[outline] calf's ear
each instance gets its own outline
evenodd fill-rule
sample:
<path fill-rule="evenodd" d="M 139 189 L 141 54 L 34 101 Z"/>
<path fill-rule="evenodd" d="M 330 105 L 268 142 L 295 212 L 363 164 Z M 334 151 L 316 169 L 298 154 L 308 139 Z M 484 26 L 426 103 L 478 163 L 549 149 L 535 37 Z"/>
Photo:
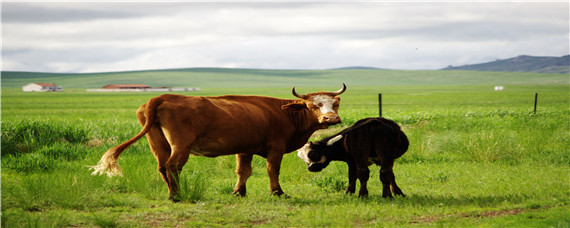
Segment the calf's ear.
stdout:
<path fill-rule="evenodd" d="M 297 111 L 302 110 L 307 108 L 306 104 L 304 103 L 288 103 L 290 104 L 283 105 L 282 108 L 283 110 L 290 111 Z"/>

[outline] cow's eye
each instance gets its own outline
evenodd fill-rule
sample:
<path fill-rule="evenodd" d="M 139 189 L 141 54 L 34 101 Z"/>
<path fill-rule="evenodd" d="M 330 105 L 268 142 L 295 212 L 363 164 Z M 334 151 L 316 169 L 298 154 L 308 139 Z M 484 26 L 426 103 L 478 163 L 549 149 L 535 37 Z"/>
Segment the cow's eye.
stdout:
<path fill-rule="evenodd" d="M 324 104 L 320 103 L 316 105 L 319 107 L 323 107 L 323 105 Z"/>

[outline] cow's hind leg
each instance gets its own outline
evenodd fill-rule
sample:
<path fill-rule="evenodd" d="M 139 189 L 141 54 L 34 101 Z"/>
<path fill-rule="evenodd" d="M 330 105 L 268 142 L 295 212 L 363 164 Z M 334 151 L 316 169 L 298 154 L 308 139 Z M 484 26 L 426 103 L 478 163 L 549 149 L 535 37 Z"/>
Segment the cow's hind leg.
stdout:
<path fill-rule="evenodd" d="M 167 175 L 166 168 L 166 164 L 171 155 L 171 149 L 162 132 L 159 127 L 153 127 L 147 134 L 147 136 L 151 150 L 152 150 L 158 164 L 158 169 L 163 179 L 168 186 L 169 182 Z"/>
<path fill-rule="evenodd" d="M 179 175 L 182 170 L 183 166 L 185 165 L 188 160 L 190 153 L 191 149 L 191 145 L 183 146 L 186 144 L 179 144 L 175 147 L 174 145 L 172 148 L 172 153 L 170 157 L 166 163 L 166 172 L 168 181 L 169 191 L 169 199 L 175 202 L 180 201 L 179 192 Z"/>
<path fill-rule="evenodd" d="M 238 196 L 245 196 L 246 194 L 246 182 L 247 180 L 250 176 L 252 172 L 251 161 L 252 163 L 253 154 L 236 154 L 236 168 L 237 182 L 235 187 L 233 193 L 234 194 Z"/>
<path fill-rule="evenodd" d="M 162 131 L 159 127 L 152 127 L 146 136 L 149 143 L 150 148 L 154 155 L 157 161 L 158 165 L 158 169 L 164 181 L 168 186 L 168 182 L 169 183 L 166 171 L 166 163 L 170 157 L 171 153 L 171 148 Z M 142 105 L 137 112 L 137 116 L 139 120 L 140 124 L 144 126 L 146 119 L 144 115 L 146 105 Z"/>

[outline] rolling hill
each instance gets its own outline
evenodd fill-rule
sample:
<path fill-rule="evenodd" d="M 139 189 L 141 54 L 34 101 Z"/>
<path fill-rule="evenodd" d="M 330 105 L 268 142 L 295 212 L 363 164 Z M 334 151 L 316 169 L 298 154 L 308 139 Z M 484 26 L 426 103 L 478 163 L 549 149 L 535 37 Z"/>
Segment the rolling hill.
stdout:
<path fill-rule="evenodd" d="M 1 71 L 1 88 L 20 88 L 24 85 L 33 82 L 45 82 L 54 83 L 66 89 L 73 88 L 100 88 L 105 85 L 117 83 L 134 84 L 145 84 L 155 87 L 188 87 L 211 88 L 288 88 L 292 86 L 303 87 L 336 88 L 344 82 L 349 86 L 383 87 L 390 86 L 414 86 L 435 85 L 442 86 L 465 85 L 523 85 L 556 84 L 568 85 L 568 75 L 558 74 L 507 72 L 492 72 L 449 70 L 387 70 L 365 69 L 335 70 L 270 70 L 248 69 L 210 68 L 188 68 L 178 69 L 97 73 L 46 73 Z"/>
<path fill-rule="evenodd" d="M 570 71 L 570 55 L 559 57 L 539 57 L 523 55 L 503 60 L 498 60 L 490 62 L 484 63 L 467 65 L 454 67 L 455 66 L 450 66 L 441 70 L 456 70 L 479 71 L 492 71 L 515 72 L 524 72 L 547 73 L 555 73 L 568 74 Z"/>

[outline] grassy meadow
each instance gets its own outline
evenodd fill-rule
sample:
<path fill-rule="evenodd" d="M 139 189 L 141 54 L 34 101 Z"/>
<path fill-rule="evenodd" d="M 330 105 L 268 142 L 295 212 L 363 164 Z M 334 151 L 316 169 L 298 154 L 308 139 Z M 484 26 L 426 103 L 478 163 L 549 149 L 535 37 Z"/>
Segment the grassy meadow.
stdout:
<path fill-rule="evenodd" d="M 98 227 L 251 226 L 338 227 L 350 226 L 409 227 L 417 226 L 516 227 L 568 227 L 570 223 L 570 97 L 568 75 L 487 72 L 348 70 L 314 71 L 296 71 L 196 69 L 181 71 L 159 71 L 69 75 L 11 72 L 2 74 L 1 227 Z M 122 154 L 119 161 L 125 177 L 92 176 L 88 166 L 95 165 L 105 151 L 135 135 L 141 129 L 134 113 L 140 105 L 162 93 L 88 93 L 84 88 L 94 88 L 111 83 L 144 83 L 155 86 L 200 87 L 202 91 L 178 93 L 188 95 L 212 96 L 227 94 L 251 94 L 293 99 L 290 90 L 293 84 L 299 93 L 339 89 L 342 82 L 346 82 L 348 89 L 341 97 L 340 113 L 344 123 L 315 133 L 311 140 L 317 140 L 338 131 L 362 118 L 378 115 L 378 92 L 383 96 L 383 115 L 399 123 L 410 140 L 410 150 L 395 162 L 394 171 L 399 185 L 407 197 L 381 198 L 382 188 L 379 178 L 379 167 L 372 166 L 368 198 L 344 194 L 348 179 L 347 165 L 338 161 L 319 173 L 310 173 L 295 152 L 285 155 L 282 164 L 280 182 L 288 198 L 271 196 L 264 158 L 254 156 L 253 173 L 248 182 L 248 196 L 240 198 L 230 194 L 236 182 L 234 156 L 211 158 L 191 156 L 181 175 L 184 201 L 175 204 L 168 200 L 168 190 L 156 168 L 157 164 L 144 138 L 140 140 Z M 64 87 L 65 93 L 22 93 L 20 86 L 30 82 L 54 82 Z M 533 113 L 534 94 L 539 93 L 537 113 Z M 493 91 L 493 85 L 505 85 L 505 91 Z"/>

